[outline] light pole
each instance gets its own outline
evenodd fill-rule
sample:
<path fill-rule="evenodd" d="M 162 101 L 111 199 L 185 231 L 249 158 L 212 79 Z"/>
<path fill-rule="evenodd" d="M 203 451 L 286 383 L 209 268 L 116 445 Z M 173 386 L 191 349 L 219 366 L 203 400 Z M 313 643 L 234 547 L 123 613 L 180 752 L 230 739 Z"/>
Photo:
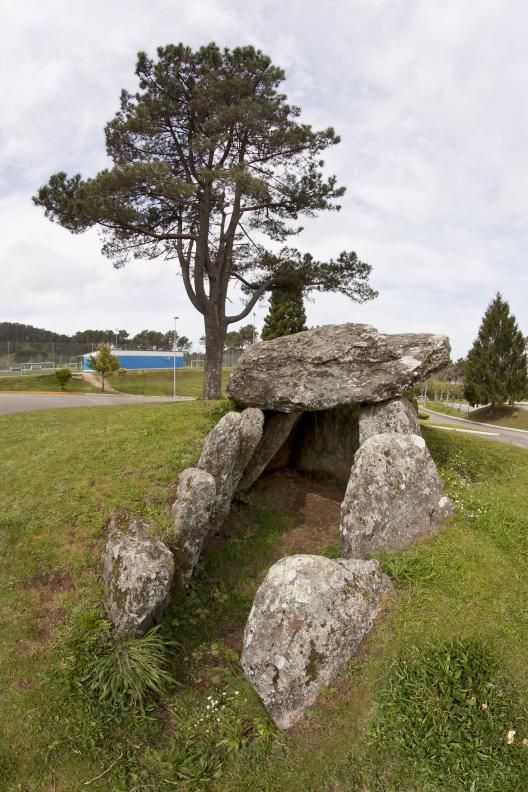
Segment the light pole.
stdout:
<path fill-rule="evenodd" d="M 174 316 L 174 330 L 173 353 L 173 399 L 177 398 L 176 397 L 176 353 L 177 331 L 177 327 L 176 323 L 179 318 L 178 316 Z"/>

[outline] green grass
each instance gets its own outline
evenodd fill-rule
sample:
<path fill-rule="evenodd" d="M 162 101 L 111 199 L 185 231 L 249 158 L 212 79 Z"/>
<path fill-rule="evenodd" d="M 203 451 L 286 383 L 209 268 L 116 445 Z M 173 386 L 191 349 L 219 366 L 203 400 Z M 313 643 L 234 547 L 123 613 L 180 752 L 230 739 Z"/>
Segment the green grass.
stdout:
<path fill-rule="evenodd" d="M 113 509 L 122 504 L 137 511 L 163 535 L 169 520 L 167 486 L 177 471 L 196 461 L 202 436 L 210 424 L 210 406 L 195 402 L 12 415 L 0 419 L 0 541 L 4 563 L 0 570 L 0 788 L 81 790 L 86 781 L 111 768 L 91 790 L 277 790 L 334 790 L 338 792 L 435 792 L 489 789 L 527 790 L 527 737 L 528 667 L 526 663 L 528 580 L 528 453 L 521 449 L 424 427 L 424 434 L 458 512 L 441 531 L 403 552 L 379 554 L 383 567 L 395 582 L 395 596 L 381 621 L 346 671 L 324 692 L 304 723 L 287 735 L 276 735 L 257 699 L 240 673 L 237 651 L 255 590 L 270 564 L 281 555 L 280 538 L 290 528 L 287 515 L 249 503 L 237 504 L 230 535 L 216 539 L 202 558 L 187 596 L 173 603 L 159 631 L 170 659 L 166 671 L 178 681 L 142 711 L 98 701 L 85 685 L 76 694 L 68 684 L 77 655 L 69 637 L 79 606 L 96 607 L 101 593 L 96 575 L 105 523 Z M 517 731 L 513 746 L 505 743 L 509 729 Z M 324 554 L 335 557 L 338 547 L 320 547 Z"/>
<path fill-rule="evenodd" d="M 448 415 L 452 416 L 459 417 L 467 418 L 467 412 L 451 407 L 443 403 L 427 401 L 426 406 L 428 409 Z"/>
<path fill-rule="evenodd" d="M 164 396 L 173 396 L 173 371 L 130 371 L 116 374 L 108 378 L 109 383 L 117 390 L 124 393 L 143 395 Z M 180 396 L 200 397 L 203 381 L 203 369 L 184 368 L 176 371 L 176 393 Z M 224 391 L 230 373 L 230 369 L 223 369 L 222 386 Z"/>
<path fill-rule="evenodd" d="M 496 406 L 493 410 L 489 407 L 485 407 L 472 411 L 469 416 L 471 420 L 480 421 L 510 428 L 515 428 L 524 430 L 528 430 L 528 409 L 520 409 L 510 406 L 505 405 L 501 406 Z"/>
<path fill-rule="evenodd" d="M 29 374 L 27 375 L 11 375 L 0 378 L 0 391 L 60 391 L 61 389 L 54 374 L 39 374 L 37 375 Z M 98 392 L 98 390 L 81 379 L 72 379 L 65 387 L 65 392 Z"/>

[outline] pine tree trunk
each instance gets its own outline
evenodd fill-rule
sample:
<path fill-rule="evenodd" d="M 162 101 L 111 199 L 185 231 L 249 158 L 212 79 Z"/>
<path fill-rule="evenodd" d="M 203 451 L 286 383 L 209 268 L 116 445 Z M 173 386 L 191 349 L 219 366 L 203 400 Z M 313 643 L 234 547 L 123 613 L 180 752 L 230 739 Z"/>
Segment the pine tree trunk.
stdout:
<path fill-rule="evenodd" d="M 202 392 L 202 399 L 221 399 L 221 385 L 223 354 L 227 325 L 220 322 L 214 317 L 206 317 L 205 322 L 205 328 L 206 350 L 204 366 L 204 380 Z"/>

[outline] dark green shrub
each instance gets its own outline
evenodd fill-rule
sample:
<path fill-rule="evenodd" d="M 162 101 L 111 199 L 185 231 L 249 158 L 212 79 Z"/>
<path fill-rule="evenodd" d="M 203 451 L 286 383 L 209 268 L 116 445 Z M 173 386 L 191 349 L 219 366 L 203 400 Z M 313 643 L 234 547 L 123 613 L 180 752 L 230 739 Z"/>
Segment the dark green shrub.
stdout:
<path fill-rule="evenodd" d="M 67 383 L 71 380 L 72 376 L 72 371 L 68 368 L 62 368 L 55 371 L 55 376 L 62 390 L 64 390 Z"/>

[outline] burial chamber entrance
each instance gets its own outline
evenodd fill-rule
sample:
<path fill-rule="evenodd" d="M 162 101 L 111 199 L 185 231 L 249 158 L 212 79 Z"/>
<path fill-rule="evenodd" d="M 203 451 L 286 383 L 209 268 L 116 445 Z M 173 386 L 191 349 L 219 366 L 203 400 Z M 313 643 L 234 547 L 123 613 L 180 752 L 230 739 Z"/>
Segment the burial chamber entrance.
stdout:
<path fill-rule="evenodd" d="M 359 405 L 342 405 L 326 410 L 300 412 L 289 434 L 280 447 L 265 466 L 264 472 L 274 471 L 280 468 L 287 468 L 301 473 L 320 474 L 327 474 L 343 487 L 343 493 L 350 476 L 355 454 L 359 447 Z M 278 413 L 265 412 L 266 422 Z"/>

